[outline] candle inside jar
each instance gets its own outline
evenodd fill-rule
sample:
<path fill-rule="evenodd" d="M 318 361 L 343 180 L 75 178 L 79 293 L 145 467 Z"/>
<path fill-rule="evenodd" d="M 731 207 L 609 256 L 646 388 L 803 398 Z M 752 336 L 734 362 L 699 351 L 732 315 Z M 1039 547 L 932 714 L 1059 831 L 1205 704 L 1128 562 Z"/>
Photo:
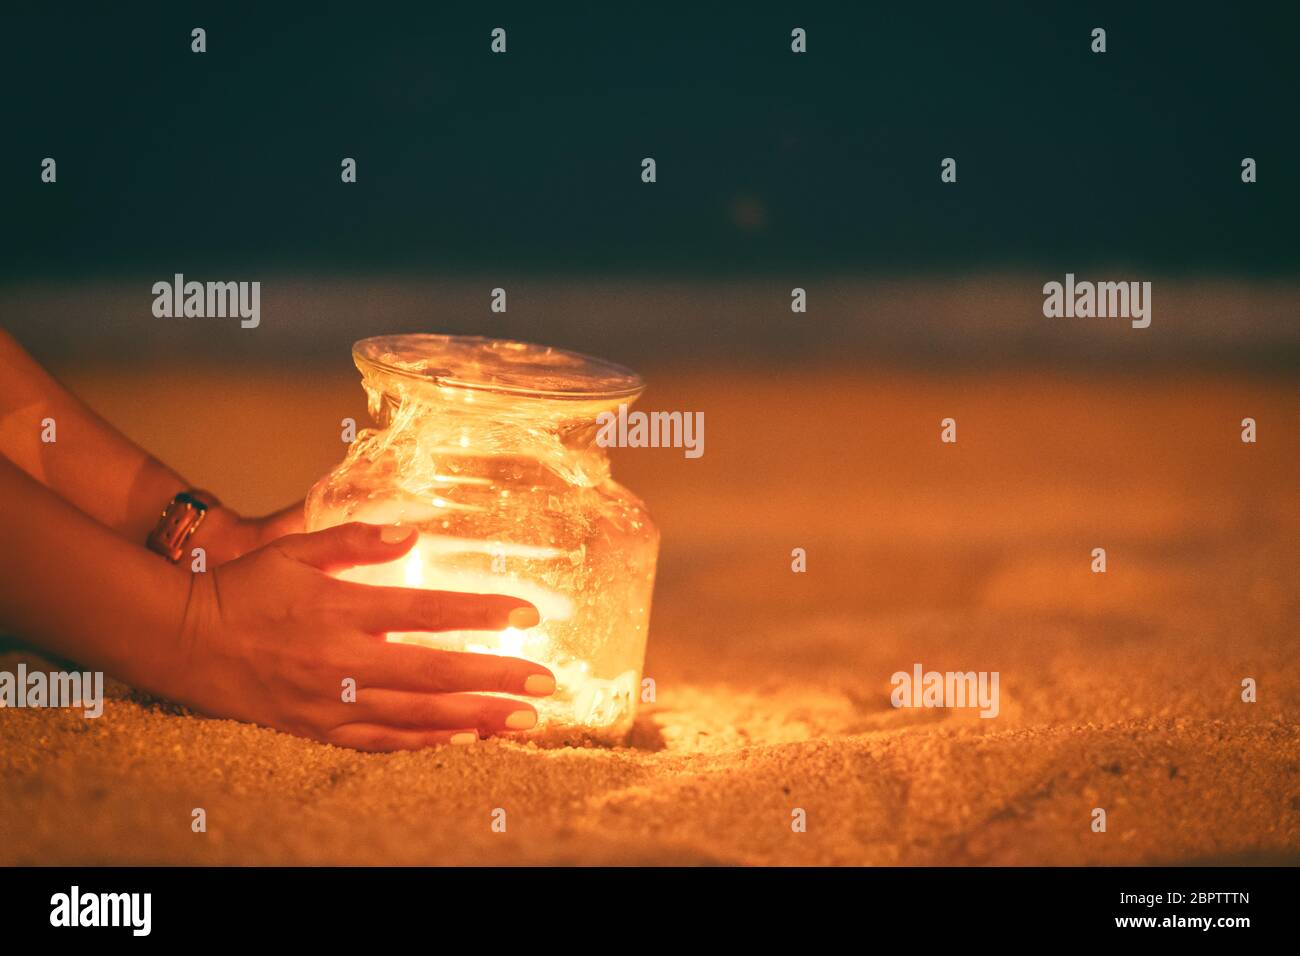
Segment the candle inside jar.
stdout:
<path fill-rule="evenodd" d="M 390 632 L 386 640 L 448 650 L 516 657 L 542 664 L 553 672 L 558 689 L 547 698 L 526 698 L 538 710 L 538 732 L 555 722 L 601 728 L 616 724 L 629 713 L 636 688 L 636 671 L 629 669 L 611 680 L 593 677 L 589 662 L 564 651 L 561 641 L 551 640 L 551 628 L 563 628 L 575 614 L 571 599 L 548 589 L 537 581 L 465 566 L 488 560 L 508 564 L 511 559 L 533 562 L 569 559 L 560 550 L 421 534 L 408 555 L 390 564 L 359 566 L 339 573 L 339 578 L 375 586 L 394 586 L 469 593 L 505 594 L 527 600 L 539 609 L 540 624 L 528 629 L 509 627 L 501 631 L 464 630 L 433 632 Z"/>
<path fill-rule="evenodd" d="M 643 384 L 635 373 L 599 359 L 528 343 L 437 335 L 401 335 L 362 340 L 353 349 L 376 427 L 359 430 L 344 461 L 314 486 L 306 501 L 307 526 L 313 530 L 349 521 L 416 528 L 420 536 L 410 554 L 387 565 L 354 568 L 342 576 L 366 584 L 513 596 L 535 605 L 541 623 L 525 630 L 391 633 L 387 639 L 449 650 L 515 656 L 542 664 L 554 673 L 558 691 L 548 698 L 527 698 L 539 713 L 538 725 L 527 735 L 540 743 L 623 742 L 632 727 L 638 701 L 659 537 L 642 501 L 612 478 L 607 450 L 597 442 L 600 415 L 635 399 Z"/>

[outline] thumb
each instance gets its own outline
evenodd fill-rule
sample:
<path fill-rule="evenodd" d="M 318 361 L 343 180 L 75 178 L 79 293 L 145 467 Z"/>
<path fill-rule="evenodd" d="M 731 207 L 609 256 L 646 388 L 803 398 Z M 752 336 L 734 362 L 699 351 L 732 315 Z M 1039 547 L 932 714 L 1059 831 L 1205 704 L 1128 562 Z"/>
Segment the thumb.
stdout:
<path fill-rule="evenodd" d="M 372 525 L 353 521 L 312 533 L 287 535 L 274 542 L 274 546 L 291 558 L 325 572 L 332 572 L 360 565 L 386 563 L 397 559 L 411 550 L 418 536 L 416 528 L 393 525 Z"/>

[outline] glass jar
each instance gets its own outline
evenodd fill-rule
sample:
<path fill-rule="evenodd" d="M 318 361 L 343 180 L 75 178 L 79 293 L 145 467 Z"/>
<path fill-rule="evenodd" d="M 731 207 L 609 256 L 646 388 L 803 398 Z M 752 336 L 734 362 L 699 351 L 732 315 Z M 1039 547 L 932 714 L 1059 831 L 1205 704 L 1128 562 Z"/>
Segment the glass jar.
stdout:
<path fill-rule="evenodd" d="M 339 576 L 366 584 L 514 595 L 535 604 L 542 623 L 527 630 L 390 633 L 387 639 L 445 649 L 523 657 L 548 666 L 558 679 L 554 696 L 531 700 L 540 721 L 526 736 L 544 742 L 621 742 L 631 728 L 639 695 L 659 535 L 641 500 L 611 479 L 607 450 L 596 444 L 597 416 L 634 401 L 644 386 L 639 376 L 617 365 L 571 352 L 512 341 L 440 335 L 394 335 L 361 340 L 352 349 L 377 427 L 360 432 L 343 462 L 314 486 L 305 502 L 308 531 L 351 521 L 416 526 L 421 534 L 411 553 L 394 563 L 350 569 Z"/>

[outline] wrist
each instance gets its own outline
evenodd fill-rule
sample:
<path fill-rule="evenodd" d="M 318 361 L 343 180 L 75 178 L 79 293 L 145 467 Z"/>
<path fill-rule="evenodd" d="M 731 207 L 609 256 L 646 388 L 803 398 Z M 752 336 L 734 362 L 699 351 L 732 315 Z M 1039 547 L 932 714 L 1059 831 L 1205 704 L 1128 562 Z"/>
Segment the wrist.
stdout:
<path fill-rule="evenodd" d="M 227 507 L 218 505 L 207 512 L 203 522 L 190 538 L 190 547 L 203 547 L 211 564 L 220 564 L 238 557 L 255 547 L 256 529 L 236 512 Z"/>
<path fill-rule="evenodd" d="M 253 529 L 238 514 L 223 506 L 214 494 L 205 491 L 190 489 L 175 494 L 167 501 L 156 524 L 147 536 L 146 546 L 175 565 L 189 565 L 195 552 L 201 549 L 204 554 L 203 566 L 209 563 L 219 564 L 237 557 L 256 543 L 251 540 Z"/>
<path fill-rule="evenodd" d="M 190 656 L 185 641 L 186 631 L 190 624 L 195 591 L 205 575 L 162 565 L 150 584 L 154 599 L 143 609 L 145 620 L 132 630 L 136 632 L 127 649 L 127 657 L 120 670 L 121 676 L 131 685 L 176 701 L 185 686 L 184 678 Z"/>
<path fill-rule="evenodd" d="M 194 681 L 203 649 L 220 623 L 220 607 L 213 572 L 187 574 L 186 593 L 179 625 L 173 632 L 174 638 L 167 654 L 160 656 L 159 672 L 160 692 L 170 699 L 188 706 L 197 706 Z"/>
<path fill-rule="evenodd" d="M 135 482 L 129 494 L 126 519 L 120 524 L 111 525 L 135 544 L 145 541 L 157 526 L 161 512 L 176 495 L 184 491 L 188 486 L 183 479 L 169 471 L 151 459 L 150 464 Z"/>

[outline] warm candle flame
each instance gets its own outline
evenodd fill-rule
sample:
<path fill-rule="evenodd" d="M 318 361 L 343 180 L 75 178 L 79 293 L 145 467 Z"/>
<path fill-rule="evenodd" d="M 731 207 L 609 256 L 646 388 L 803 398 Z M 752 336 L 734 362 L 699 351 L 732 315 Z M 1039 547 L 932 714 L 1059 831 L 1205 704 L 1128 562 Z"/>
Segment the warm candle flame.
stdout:
<path fill-rule="evenodd" d="M 500 652 L 507 656 L 519 656 L 523 653 L 526 637 L 526 633 L 513 627 L 507 627 L 501 634 L 499 640 Z"/>
<path fill-rule="evenodd" d="M 404 582 L 407 587 L 418 588 L 423 585 L 423 566 L 420 549 L 416 546 L 410 552 L 403 565 Z"/>

